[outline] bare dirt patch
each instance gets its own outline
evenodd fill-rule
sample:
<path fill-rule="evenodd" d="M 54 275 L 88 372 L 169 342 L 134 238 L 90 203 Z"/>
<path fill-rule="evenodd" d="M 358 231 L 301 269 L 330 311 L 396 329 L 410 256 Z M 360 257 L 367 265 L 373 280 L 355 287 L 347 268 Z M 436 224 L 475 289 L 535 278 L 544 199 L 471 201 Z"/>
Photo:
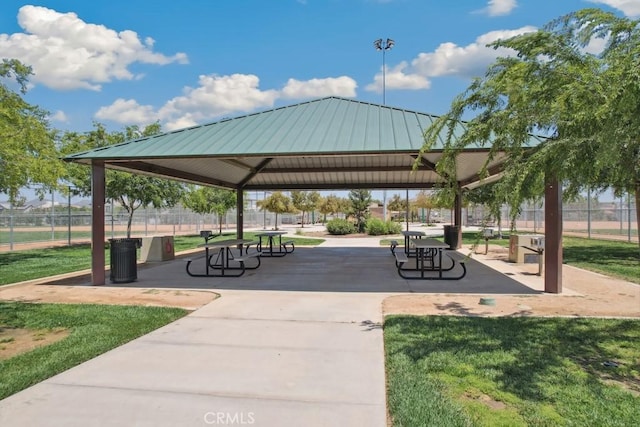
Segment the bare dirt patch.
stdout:
<path fill-rule="evenodd" d="M 0 328 L 0 360 L 6 360 L 17 355 L 48 345 L 66 338 L 70 333 L 68 329 L 62 328 L 50 330 L 35 330 L 19 328 Z"/>
<path fill-rule="evenodd" d="M 388 297 L 383 303 L 383 314 L 483 316 L 562 316 L 619 317 L 640 318 L 640 285 L 569 266 L 563 265 L 563 292 L 559 294 L 542 293 L 529 295 L 505 295 L 501 294 L 487 295 L 459 294 L 410 294 Z M 537 278 L 538 264 L 519 264 L 507 263 L 508 249 L 490 246 L 489 252 L 486 256 L 477 254 L 473 258 L 484 258 L 495 263 L 503 263 L 502 267 L 507 267 L 522 278 Z M 484 297 L 490 297 L 495 301 L 495 305 L 481 305 L 480 300 Z"/>
<path fill-rule="evenodd" d="M 178 290 L 164 289 L 147 289 L 112 287 L 72 286 L 37 284 L 27 284 L 0 287 L 0 301 L 13 301 L 35 303 L 73 303 L 154 306 L 175 307 L 191 310 L 195 310 L 217 298 L 219 294 L 207 291 Z M 16 328 L 0 328 L 0 360 L 4 360 L 40 347 L 48 345 L 63 339 L 69 335 L 69 331 L 65 329 L 43 330 L 35 330 Z"/>

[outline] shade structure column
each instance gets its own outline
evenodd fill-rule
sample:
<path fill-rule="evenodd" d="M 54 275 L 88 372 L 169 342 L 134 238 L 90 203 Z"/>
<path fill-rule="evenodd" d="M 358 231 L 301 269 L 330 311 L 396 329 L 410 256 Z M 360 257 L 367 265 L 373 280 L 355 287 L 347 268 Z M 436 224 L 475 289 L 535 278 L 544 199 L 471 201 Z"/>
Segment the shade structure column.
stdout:
<path fill-rule="evenodd" d="M 236 210 L 237 213 L 236 226 L 237 239 L 243 239 L 243 211 L 244 205 L 243 196 L 243 192 L 242 188 L 236 189 L 236 197 L 237 199 Z"/>
<path fill-rule="evenodd" d="M 92 160 L 92 176 L 91 180 L 92 188 L 92 217 L 91 240 L 91 251 L 92 261 L 91 265 L 92 275 L 92 284 L 97 286 L 105 284 L 105 209 L 104 211 L 106 181 L 105 180 L 105 170 L 104 161 L 100 160 Z"/>
<path fill-rule="evenodd" d="M 562 242 L 562 234 L 563 230 L 562 219 L 562 196 L 561 187 L 556 177 L 547 177 L 545 184 L 545 247 L 544 251 L 545 273 L 544 282 L 545 292 L 552 293 L 562 293 L 562 265 L 563 261 Z"/>

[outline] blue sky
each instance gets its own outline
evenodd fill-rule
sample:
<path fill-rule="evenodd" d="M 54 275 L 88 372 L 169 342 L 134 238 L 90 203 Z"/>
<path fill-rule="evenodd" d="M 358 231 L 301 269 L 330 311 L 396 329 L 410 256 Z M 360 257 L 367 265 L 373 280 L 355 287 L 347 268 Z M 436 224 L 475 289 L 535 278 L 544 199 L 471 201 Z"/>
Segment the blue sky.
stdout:
<path fill-rule="evenodd" d="M 586 7 L 598 7 L 631 17 L 640 16 L 640 0 L 235 0 L 144 1 L 140 0 L 45 0 L 37 2 L 2 0 L 0 7 L 0 51 L 3 57 L 16 58 L 33 67 L 34 73 L 26 100 L 49 111 L 52 126 L 60 130 L 87 131 L 96 120 L 115 130 L 131 124 L 146 125 L 159 119 L 165 131 L 333 95 L 382 104 L 382 52 L 374 49 L 374 40 L 392 38 L 396 45 L 386 52 L 386 105 L 435 114 L 445 114 L 454 96 L 464 90 L 473 76 L 480 75 L 498 53 L 485 47 L 486 43 L 498 38 L 536 29 L 560 15 Z"/>

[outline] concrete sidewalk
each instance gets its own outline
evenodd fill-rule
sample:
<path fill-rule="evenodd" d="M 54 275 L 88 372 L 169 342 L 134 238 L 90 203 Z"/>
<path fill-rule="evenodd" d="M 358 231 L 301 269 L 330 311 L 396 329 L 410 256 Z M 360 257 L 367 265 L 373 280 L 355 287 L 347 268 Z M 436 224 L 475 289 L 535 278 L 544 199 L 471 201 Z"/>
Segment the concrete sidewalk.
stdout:
<path fill-rule="evenodd" d="M 399 277 L 388 246 L 380 246 L 379 238 L 358 238 L 330 238 L 318 247 L 299 247 L 293 254 L 277 259 L 265 259 L 259 269 L 250 271 L 240 278 L 194 278 L 186 275 L 184 259 L 144 266 L 137 282 L 123 285 L 129 287 L 214 290 L 222 294 L 220 298 L 182 319 L 23 391 L 0 402 L 0 426 L 131 426 L 251 425 L 262 426 L 386 426 L 384 354 L 382 330 L 382 301 L 392 294 L 441 293 L 533 295 L 540 293 L 473 260 L 468 262 L 472 274 L 459 281 L 409 281 Z"/>
<path fill-rule="evenodd" d="M 386 426 L 385 385 L 381 304 L 383 294 L 294 292 L 224 291 L 222 297 L 188 316 L 10 397 L 0 402 L 0 426 L 183 426 L 216 425 L 295 426 Z"/>

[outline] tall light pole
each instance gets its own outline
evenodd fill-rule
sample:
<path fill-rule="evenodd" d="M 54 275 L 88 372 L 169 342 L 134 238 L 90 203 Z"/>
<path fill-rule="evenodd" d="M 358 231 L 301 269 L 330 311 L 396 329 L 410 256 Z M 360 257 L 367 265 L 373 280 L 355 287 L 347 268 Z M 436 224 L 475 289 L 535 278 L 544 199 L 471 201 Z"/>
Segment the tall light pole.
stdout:
<path fill-rule="evenodd" d="M 374 46 L 378 51 L 382 51 L 382 85 L 383 101 L 383 105 L 387 104 L 386 103 L 386 74 L 385 55 L 386 51 L 392 49 L 395 44 L 395 41 L 389 38 L 385 39 L 387 40 L 380 39 L 374 40 Z"/>
<path fill-rule="evenodd" d="M 383 105 L 386 105 L 386 70 L 385 55 L 386 51 L 392 49 L 395 44 L 395 41 L 389 38 L 385 40 L 381 39 L 374 40 L 374 45 L 375 49 L 382 52 L 382 85 L 383 101 Z M 386 221 L 387 219 L 387 206 L 386 208 L 387 191 L 383 189 L 383 220 Z"/>

